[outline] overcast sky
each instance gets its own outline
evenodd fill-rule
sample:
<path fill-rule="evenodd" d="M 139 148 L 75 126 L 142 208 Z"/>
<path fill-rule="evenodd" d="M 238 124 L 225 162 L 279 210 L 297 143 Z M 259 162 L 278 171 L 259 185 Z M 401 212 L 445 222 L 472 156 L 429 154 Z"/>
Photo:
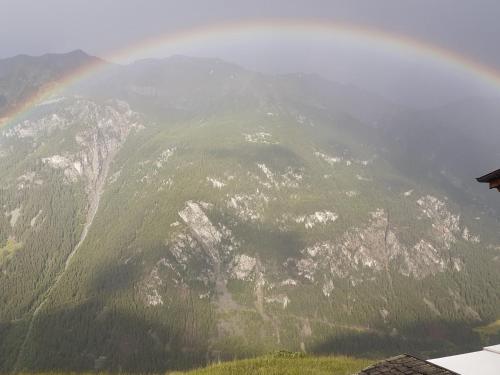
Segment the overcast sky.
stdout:
<path fill-rule="evenodd" d="M 107 56 L 111 52 L 149 37 L 210 24 L 261 18 L 320 18 L 380 28 L 392 33 L 408 35 L 441 46 L 477 60 L 500 70 L 500 0 L 347 0 L 343 1 L 325 0 L 253 0 L 249 1 L 227 0 L 38 0 L 0 0 L 0 58 L 21 54 L 41 54 L 49 52 L 65 52 L 79 48 L 98 56 Z M 495 95 L 494 91 L 473 79 L 466 78 L 444 67 L 404 58 L 383 51 L 375 54 L 373 50 L 311 41 L 280 40 L 278 47 L 276 39 L 270 36 L 269 41 L 262 39 L 233 44 L 210 42 L 200 48 L 170 50 L 165 54 L 178 53 L 223 58 L 253 69 L 283 73 L 295 71 L 316 72 L 334 80 L 357 85 L 383 94 L 393 99 L 425 105 L 431 105 L 470 95 Z M 153 57 L 167 57 L 156 51 Z"/>

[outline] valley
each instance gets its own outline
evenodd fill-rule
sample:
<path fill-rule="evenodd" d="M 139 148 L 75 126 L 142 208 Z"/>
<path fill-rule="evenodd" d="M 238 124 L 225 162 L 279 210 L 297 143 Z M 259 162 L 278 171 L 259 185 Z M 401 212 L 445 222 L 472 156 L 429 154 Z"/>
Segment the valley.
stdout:
<path fill-rule="evenodd" d="M 376 359 L 408 351 L 427 357 L 472 350 L 496 338 L 495 323 L 500 316 L 500 242 L 497 201 L 488 205 L 473 184 L 476 163 L 459 168 L 461 160 L 454 161 L 454 147 L 439 148 L 440 137 L 424 140 L 413 122 L 420 121 L 432 128 L 435 113 L 419 114 L 398 107 L 379 114 L 369 110 L 381 100 L 350 88 L 349 95 L 341 96 L 345 87 L 312 75 L 264 75 L 219 60 L 176 56 L 163 60 L 148 60 L 125 66 L 109 66 L 98 76 L 71 86 L 0 131 L 0 371 L 94 371 L 161 372 L 194 368 L 219 361 L 263 356 L 278 350 Z M 0 80 L 1 94 L 15 105 L 18 95 Z M 484 160 L 492 147 L 481 137 L 474 144 Z M 440 149 L 439 156 L 426 151 L 426 147 Z M 85 55 L 80 63 L 93 59 Z"/>

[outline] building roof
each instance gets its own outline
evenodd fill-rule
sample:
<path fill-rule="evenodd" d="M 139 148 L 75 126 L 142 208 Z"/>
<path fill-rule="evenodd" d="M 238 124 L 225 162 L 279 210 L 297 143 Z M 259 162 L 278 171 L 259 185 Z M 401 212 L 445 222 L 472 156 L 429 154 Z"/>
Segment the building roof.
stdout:
<path fill-rule="evenodd" d="M 477 181 L 480 182 L 489 182 L 492 180 L 500 178 L 500 169 L 493 172 L 487 174 L 481 177 L 477 178 Z"/>
<path fill-rule="evenodd" d="M 441 358 L 429 360 L 431 362 L 440 366 L 446 367 L 463 375 L 500 375 L 500 345 L 486 347 L 481 351 Z"/>
<path fill-rule="evenodd" d="M 490 185 L 490 189 L 497 188 L 500 192 L 500 169 L 475 179 L 479 182 L 484 183 L 489 183 Z"/>
<path fill-rule="evenodd" d="M 495 171 L 494 171 L 487 174 L 483 176 L 476 179 L 479 182 L 484 182 L 486 183 L 496 179 L 499 179 L 500 177 L 500 169 Z"/>
<path fill-rule="evenodd" d="M 379 375 L 377 374 L 386 375 L 459 375 L 436 364 L 428 362 L 407 354 L 406 354 L 391 358 L 390 358 L 369 367 L 361 371 L 358 375 Z"/>

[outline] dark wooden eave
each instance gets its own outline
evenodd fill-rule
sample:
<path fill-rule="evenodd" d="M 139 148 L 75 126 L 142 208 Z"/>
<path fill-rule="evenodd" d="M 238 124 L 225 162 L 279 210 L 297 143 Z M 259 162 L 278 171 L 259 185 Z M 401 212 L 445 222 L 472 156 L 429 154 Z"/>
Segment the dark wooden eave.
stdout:
<path fill-rule="evenodd" d="M 458 375 L 458 374 L 434 364 L 407 354 L 406 354 L 391 358 L 390 358 L 369 367 L 361 371 L 358 375 Z"/>
<path fill-rule="evenodd" d="M 481 177 L 477 178 L 477 181 L 481 183 L 488 183 L 490 188 L 491 189 L 496 188 L 499 192 L 500 190 L 500 169 L 495 171 Z"/>

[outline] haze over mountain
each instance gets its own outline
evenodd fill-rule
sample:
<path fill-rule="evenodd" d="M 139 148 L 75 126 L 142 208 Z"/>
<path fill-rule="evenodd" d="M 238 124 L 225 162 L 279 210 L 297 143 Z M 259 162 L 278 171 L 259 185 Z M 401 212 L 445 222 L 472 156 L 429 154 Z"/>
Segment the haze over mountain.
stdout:
<path fill-rule="evenodd" d="M 473 177 L 493 167 L 500 114 L 496 101 L 471 98 L 423 112 L 409 109 L 353 85 L 342 85 L 311 74 L 274 75 L 259 73 L 216 59 L 175 56 L 165 59 L 147 59 L 128 65 L 110 65 L 100 74 L 42 102 L 0 132 L 0 371 L 74 370 L 157 371 L 198 366 L 214 360 L 247 357 L 280 349 L 318 353 L 337 353 L 379 357 L 407 351 L 430 356 L 476 349 L 500 336 L 498 331 L 481 329 L 500 318 L 500 248 L 498 196 L 476 186 Z M 79 50 L 68 54 L 34 57 L 20 56 L 0 61 L 0 117 L 45 84 L 94 59 Z"/>
<path fill-rule="evenodd" d="M 497 21 L 500 5 L 496 0 L 482 0 L 474 2 L 466 0 L 406 0 L 379 0 L 375 2 L 335 0 L 256 0 L 252 1 L 234 0 L 230 4 L 225 0 L 214 0 L 207 2 L 196 0 L 175 1 L 171 0 L 121 0 L 119 6 L 112 0 L 103 0 L 96 4 L 83 0 L 47 0 L 40 2 L 29 0 L 0 0 L 0 5 L 7 11 L 0 13 L 0 59 L 21 54 L 41 55 L 51 51 L 61 53 L 80 48 L 113 62 L 130 62 L 137 59 L 153 57 L 160 58 L 176 54 L 204 57 L 217 57 L 254 70 L 271 73 L 318 73 L 334 81 L 359 86 L 415 108 L 430 107 L 461 99 L 465 96 L 498 96 L 498 91 L 478 81 L 474 75 L 440 59 L 414 53 L 411 46 L 399 50 L 393 46 L 375 41 L 338 38 L 338 33 L 320 32 L 311 35 L 284 31 L 278 25 L 267 33 L 258 32 L 241 35 L 231 32 L 202 36 L 200 40 L 176 42 L 176 35 L 196 33 L 206 28 L 209 35 L 211 29 L 260 20 L 340 24 L 356 29 L 371 28 L 367 36 L 376 35 L 380 31 L 387 33 L 397 40 L 414 39 L 426 45 L 456 54 L 467 60 L 476 62 L 498 70 L 500 66 L 500 53 L 495 43 L 500 38 L 500 25 Z M 146 41 L 160 39 L 165 36 L 165 43 L 155 43 L 149 48 L 136 48 Z"/>

